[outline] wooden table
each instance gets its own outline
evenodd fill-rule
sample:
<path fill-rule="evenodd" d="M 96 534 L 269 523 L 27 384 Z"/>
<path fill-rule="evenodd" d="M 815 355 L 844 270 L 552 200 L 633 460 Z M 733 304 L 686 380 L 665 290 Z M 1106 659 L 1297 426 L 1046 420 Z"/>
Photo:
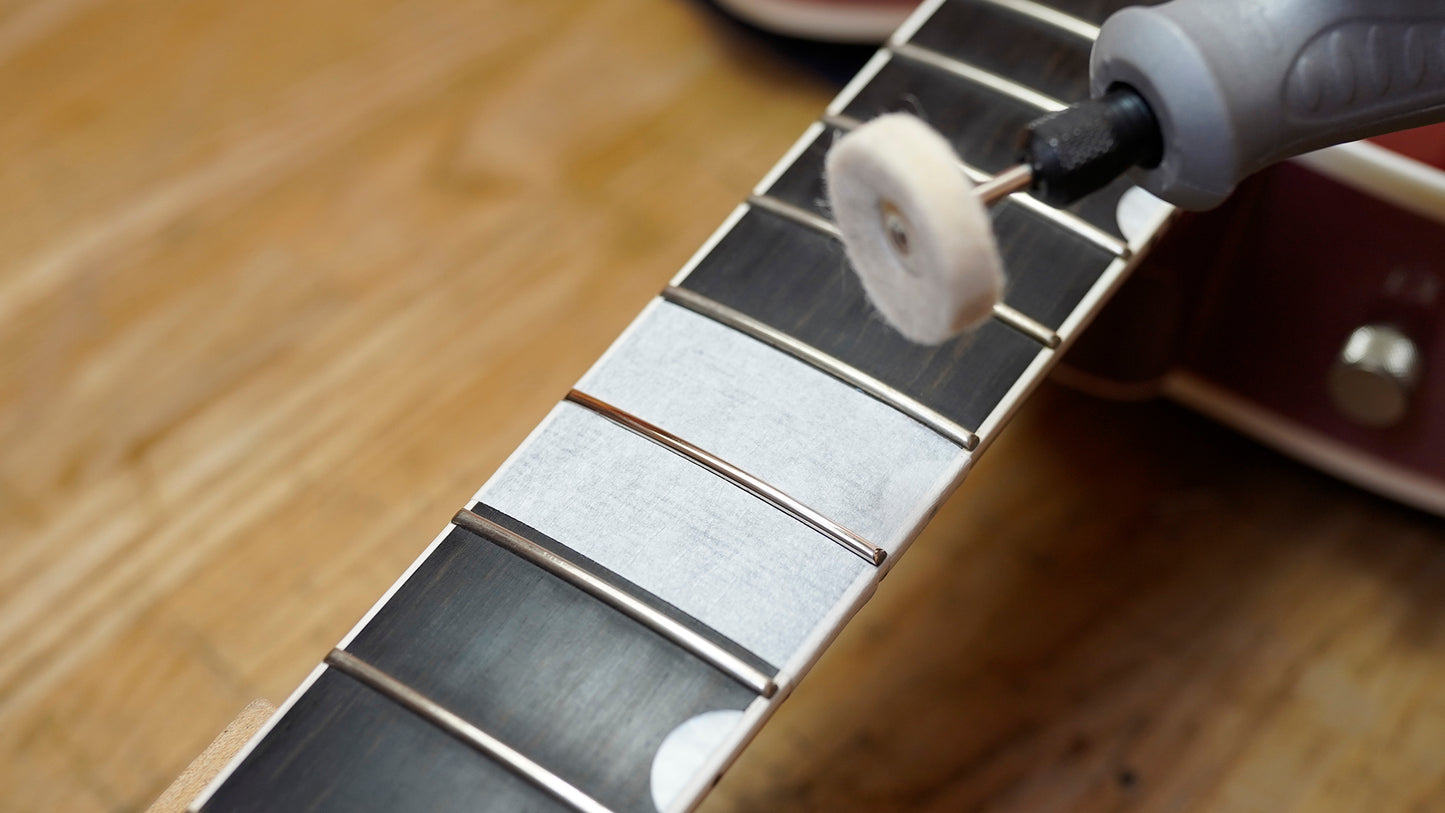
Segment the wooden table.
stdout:
<path fill-rule="evenodd" d="M 378 0 L 208 3 L 173 0 L 16 0 L 0 11 L 0 653 L 0 807 L 11 811 L 128 811 L 143 808 L 251 697 L 282 698 L 385 588 L 823 107 L 830 86 L 715 27 L 697 6 L 672 2 Z M 705 810 L 1445 810 L 1445 529 L 1440 522 L 1348 489 L 1166 404 L 1108 405 L 1046 385 L 711 800 Z"/>

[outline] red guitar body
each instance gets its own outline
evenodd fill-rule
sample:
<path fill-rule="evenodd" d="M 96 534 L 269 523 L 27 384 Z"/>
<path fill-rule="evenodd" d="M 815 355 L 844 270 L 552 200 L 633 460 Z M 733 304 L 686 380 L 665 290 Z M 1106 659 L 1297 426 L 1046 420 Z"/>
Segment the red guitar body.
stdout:
<path fill-rule="evenodd" d="M 1445 125 L 1380 138 L 1377 144 L 1347 146 L 1275 167 L 1250 180 L 1224 208 L 1183 217 L 1070 353 L 1064 374 L 1101 393 L 1126 397 L 1165 394 L 1334 475 L 1425 510 L 1445 515 L 1445 321 L 1439 317 L 1445 293 Z M 1397 361 L 1414 361 L 1412 382 L 1351 379 L 1341 354 L 1357 328 L 1387 326 L 1411 345 L 1389 349 Z M 1396 402 L 1393 415 L 1361 415 L 1348 403 L 1360 387 L 1382 386 Z"/>

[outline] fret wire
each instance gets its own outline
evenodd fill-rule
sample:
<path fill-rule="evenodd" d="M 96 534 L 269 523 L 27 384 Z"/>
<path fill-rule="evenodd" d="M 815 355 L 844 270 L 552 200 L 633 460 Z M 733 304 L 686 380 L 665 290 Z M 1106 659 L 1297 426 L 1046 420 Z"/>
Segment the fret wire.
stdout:
<path fill-rule="evenodd" d="M 551 550 L 530 540 L 467 509 L 461 509 L 451 520 L 455 526 L 483 538 L 547 571 L 609 605 L 765 698 L 773 697 L 778 688 L 773 680 L 718 644 L 626 591 Z"/>
<path fill-rule="evenodd" d="M 888 47 L 890 52 L 900 58 L 934 67 L 1047 112 L 1056 112 L 1064 109 L 1068 106 L 1063 102 L 1019 83 L 967 63 L 957 58 L 909 43 L 902 43 Z"/>
<path fill-rule="evenodd" d="M 767 195 L 750 195 L 746 201 L 749 205 L 762 209 L 830 236 L 838 240 L 842 240 L 841 230 L 833 221 L 797 205 Z"/>
<path fill-rule="evenodd" d="M 1069 212 L 1046 204 L 1024 190 L 1010 194 L 1009 199 L 1039 215 L 1118 256 L 1127 258 L 1133 250 L 1127 243 Z M 826 114 L 821 120 L 823 124 L 845 132 L 857 129 L 863 122 L 857 118 L 843 114 Z M 985 184 L 997 177 L 959 159 L 957 166 L 974 184 Z"/>
<path fill-rule="evenodd" d="M 886 557 L 886 551 L 872 544 L 844 526 L 808 507 L 770 484 L 675 435 L 601 400 L 574 389 L 567 394 L 565 400 L 580 406 L 707 469 L 788 514 L 874 566 L 880 565 Z"/>
<path fill-rule="evenodd" d="M 732 308 L 685 288 L 670 286 L 660 294 L 664 300 L 685 308 L 771 346 L 852 387 L 918 422 L 966 450 L 973 450 L 978 444 L 977 434 L 880 380 L 798 339 Z"/>
<path fill-rule="evenodd" d="M 1056 332 L 1004 303 L 1000 302 L 993 306 L 993 317 L 1005 325 L 1032 339 L 1045 347 L 1052 349 L 1057 348 L 1060 344 L 1060 338 Z"/>
<path fill-rule="evenodd" d="M 1100 34 L 1099 26 L 1049 6 L 1030 0 L 976 0 L 1028 17 L 1074 35 L 1090 43 L 1094 42 Z"/>
<path fill-rule="evenodd" d="M 754 195 L 747 200 L 749 204 L 822 232 L 838 240 L 842 240 L 839 228 L 832 222 L 801 207 L 772 197 Z M 1049 348 L 1057 347 L 1060 339 L 1052 330 L 1015 309 L 1001 302 L 993 305 L 992 318 Z"/>
<path fill-rule="evenodd" d="M 1119 257 L 1127 258 L 1134 251 L 1126 242 L 1071 213 L 1051 206 L 1026 193 L 1016 193 L 1009 198 L 1031 211 L 1076 234 Z"/>
<path fill-rule="evenodd" d="M 382 670 L 341 649 L 334 649 L 325 658 L 326 663 L 406 708 L 451 736 L 485 755 L 581 813 L 613 813 L 610 809 L 568 782 L 456 714 Z"/>

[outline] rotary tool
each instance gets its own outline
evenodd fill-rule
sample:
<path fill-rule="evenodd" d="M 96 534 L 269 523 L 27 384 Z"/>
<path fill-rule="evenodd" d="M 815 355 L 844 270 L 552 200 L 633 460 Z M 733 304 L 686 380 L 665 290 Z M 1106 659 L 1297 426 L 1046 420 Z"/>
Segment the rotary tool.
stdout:
<path fill-rule="evenodd" d="M 1063 207 L 1128 173 L 1138 186 L 1185 209 L 1207 209 L 1224 201 L 1242 179 L 1278 161 L 1331 145 L 1445 120 L 1445 3 L 1438 0 L 1175 0 L 1160 5 L 1127 7 L 1105 20 L 1091 53 L 1091 98 L 1039 118 L 1022 133 L 1018 164 L 977 189 L 960 172 L 941 169 L 958 164 L 950 146 L 922 122 L 900 113 L 878 118 L 839 140 L 827 158 L 829 197 L 851 259 L 873 303 L 907 338 L 929 344 L 943 341 L 986 320 L 1002 289 L 1002 270 L 984 207 L 1010 194 L 1025 191 L 1050 205 Z"/>

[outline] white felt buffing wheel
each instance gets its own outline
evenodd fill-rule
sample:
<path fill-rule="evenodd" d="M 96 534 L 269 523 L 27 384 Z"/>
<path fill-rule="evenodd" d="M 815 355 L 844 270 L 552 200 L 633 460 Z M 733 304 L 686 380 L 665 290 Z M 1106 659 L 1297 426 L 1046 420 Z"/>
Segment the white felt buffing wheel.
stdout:
<path fill-rule="evenodd" d="M 1003 289 L 1003 273 L 990 219 L 947 141 L 922 121 L 908 114 L 890 114 L 871 120 L 837 141 L 826 157 L 827 188 L 833 213 L 843 235 L 847 254 L 872 303 L 901 334 L 917 343 L 938 344 L 987 320 Z"/>

